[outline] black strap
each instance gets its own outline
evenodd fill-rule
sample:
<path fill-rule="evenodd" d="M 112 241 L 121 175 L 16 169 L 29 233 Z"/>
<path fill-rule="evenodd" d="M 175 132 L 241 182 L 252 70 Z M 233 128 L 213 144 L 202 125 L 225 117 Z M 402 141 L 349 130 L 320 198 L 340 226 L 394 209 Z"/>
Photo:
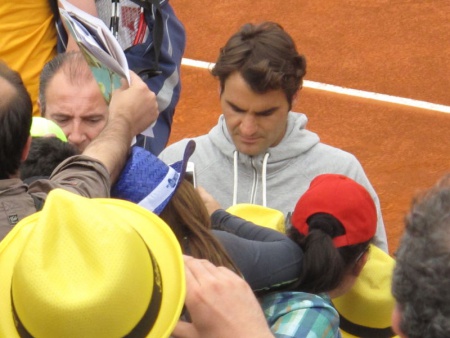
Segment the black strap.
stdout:
<path fill-rule="evenodd" d="M 45 201 L 44 199 L 33 194 L 31 194 L 29 195 L 33 198 L 36 210 L 38 211 L 42 210 L 42 209 L 44 205 Z"/>
<path fill-rule="evenodd" d="M 340 329 L 350 334 L 358 337 L 369 338 L 387 338 L 394 337 L 395 333 L 393 332 L 392 327 L 380 328 L 372 328 L 356 324 L 347 319 L 340 313 Z"/>
<path fill-rule="evenodd" d="M 140 70 L 144 76 L 151 77 L 160 74 L 159 67 L 159 60 L 161 47 L 163 40 L 164 27 L 163 23 L 163 19 L 160 0 L 130 0 L 133 2 L 142 7 L 148 11 L 152 11 L 155 19 L 152 32 L 153 40 L 153 46 L 155 58 L 155 65 L 153 69 Z"/>
<path fill-rule="evenodd" d="M 60 16 L 58 5 L 58 0 L 48 0 L 48 3 L 52 11 L 54 18 L 55 22 L 57 22 L 59 20 Z"/>

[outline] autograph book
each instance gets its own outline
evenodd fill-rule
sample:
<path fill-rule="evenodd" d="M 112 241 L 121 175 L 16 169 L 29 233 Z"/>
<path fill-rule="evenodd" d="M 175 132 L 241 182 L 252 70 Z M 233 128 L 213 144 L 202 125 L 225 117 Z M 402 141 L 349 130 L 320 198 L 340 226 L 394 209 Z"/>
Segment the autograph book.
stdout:
<path fill-rule="evenodd" d="M 64 8 L 59 8 L 62 19 L 70 33 L 78 45 L 86 60 L 94 76 L 107 103 L 109 104 L 113 90 L 120 87 L 122 78 L 126 79 L 129 84 L 130 82 L 128 64 L 124 53 L 119 43 L 112 33 L 102 20 L 83 11 L 68 2 L 64 0 L 59 0 Z"/>

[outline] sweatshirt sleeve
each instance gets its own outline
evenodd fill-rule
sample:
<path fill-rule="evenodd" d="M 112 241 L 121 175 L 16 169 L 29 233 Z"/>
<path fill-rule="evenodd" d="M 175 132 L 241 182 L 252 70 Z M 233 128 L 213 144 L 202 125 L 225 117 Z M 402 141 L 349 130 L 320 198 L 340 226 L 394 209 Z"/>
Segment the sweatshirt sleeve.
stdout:
<path fill-rule="evenodd" d="M 68 158 L 59 165 L 55 169 L 49 179 L 35 181 L 29 185 L 29 193 L 45 193 L 43 197 L 53 189 L 60 188 L 67 190 L 82 196 L 91 198 L 106 197 L 110 197 L 110 177 L 108 171 L 102 163 L 90 157 L 83 155 L 77 155 Z"/>
<path fill-rule="evenodd" d="M 236 216 L 230 214 L 224 210 L 218 210 L 211 215 L 213 227 L 213 233 L 226 249 L 228 253 L 240 270 L 245 279 L 254 291 L 261 291 L 270 289 L 272 287 L 290 283 L 296 280 L 301 273 L 302 265 L 303 252 L 299 246 L 285 235 L 274 230 L 254 224 Z"/>

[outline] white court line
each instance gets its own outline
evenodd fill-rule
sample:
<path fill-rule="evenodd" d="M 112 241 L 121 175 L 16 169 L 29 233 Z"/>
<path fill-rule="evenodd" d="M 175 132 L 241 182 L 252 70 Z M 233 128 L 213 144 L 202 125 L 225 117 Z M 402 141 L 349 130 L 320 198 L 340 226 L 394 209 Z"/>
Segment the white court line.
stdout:
<path fill-rule="evenodd" d="M 312 81 L 304 80 L 302 85 L 305 87 L 352 96 L 375 100 L 403 105 L 430 110 L 446 113 L 450 113 L 450 106 L 448 106 L 422 101 L 377 93 L 342 87 L 333 85 L 316 82 Z M 182 61 L 182 65 L 191 66 L 199 68 L 209 69 L 214 66 L 214 63 L 183 58 Z"/>

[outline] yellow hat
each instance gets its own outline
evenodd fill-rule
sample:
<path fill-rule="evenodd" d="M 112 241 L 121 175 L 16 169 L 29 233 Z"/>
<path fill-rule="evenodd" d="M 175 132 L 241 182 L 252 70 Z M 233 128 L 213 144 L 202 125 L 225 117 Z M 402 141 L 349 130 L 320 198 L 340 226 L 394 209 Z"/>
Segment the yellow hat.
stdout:
<path fill-rule="evenodd" d="M 285 234 L 285 221 L 284 216 L 282 212 L 278 210 L 258 205 L 246 203 L 242 203 L 231 206 L 227 210 L 229 213 L 261 226 L 267 227 L 278 231 Z"/>
<path fill-rule="evenodd" d="M 391 328 L 391 318 L 393 310 L 395 306 L 395 300 L 392 295 L 391 290 L 391 283 L 392 275 L 395 263 L 394 259 L 376 246 L 370 244 L 369 256 L 367 262 L 364 267 L 351 290 L 342 296 L 332 299 L 333 304 L 340 315 L 340 327 L 343 338 L 363 337 L 366 338 L 381 338 L 396 337 Z"/>
<path fill-rule="evenodd" d="M 181 250 L 178 241 L 170 229 L 158 216 L 131 202 L 112 199 L 88 199 L 57 188 L 49 194 L 42 211 L 34 214 L 20 221 L 0 244 L 0 337 L 16 337 L 28 335 L 39 337 L 122 337 L 137 333 L 141 336 L 160 338 L 170 335 L 182 311 L 185 295 L 185 276 Z"/>
<path fill-rule="evenodd" d="M 32 118 L 32 123 L 30 131 L 30 135 L 33 137 L 41 137 L 49 135 L 54 135 L 62 141 L 67 143 L 67 138 L 62 129 L 54 122 L 48 119 L 41 117 L 36 116 Z"/>

